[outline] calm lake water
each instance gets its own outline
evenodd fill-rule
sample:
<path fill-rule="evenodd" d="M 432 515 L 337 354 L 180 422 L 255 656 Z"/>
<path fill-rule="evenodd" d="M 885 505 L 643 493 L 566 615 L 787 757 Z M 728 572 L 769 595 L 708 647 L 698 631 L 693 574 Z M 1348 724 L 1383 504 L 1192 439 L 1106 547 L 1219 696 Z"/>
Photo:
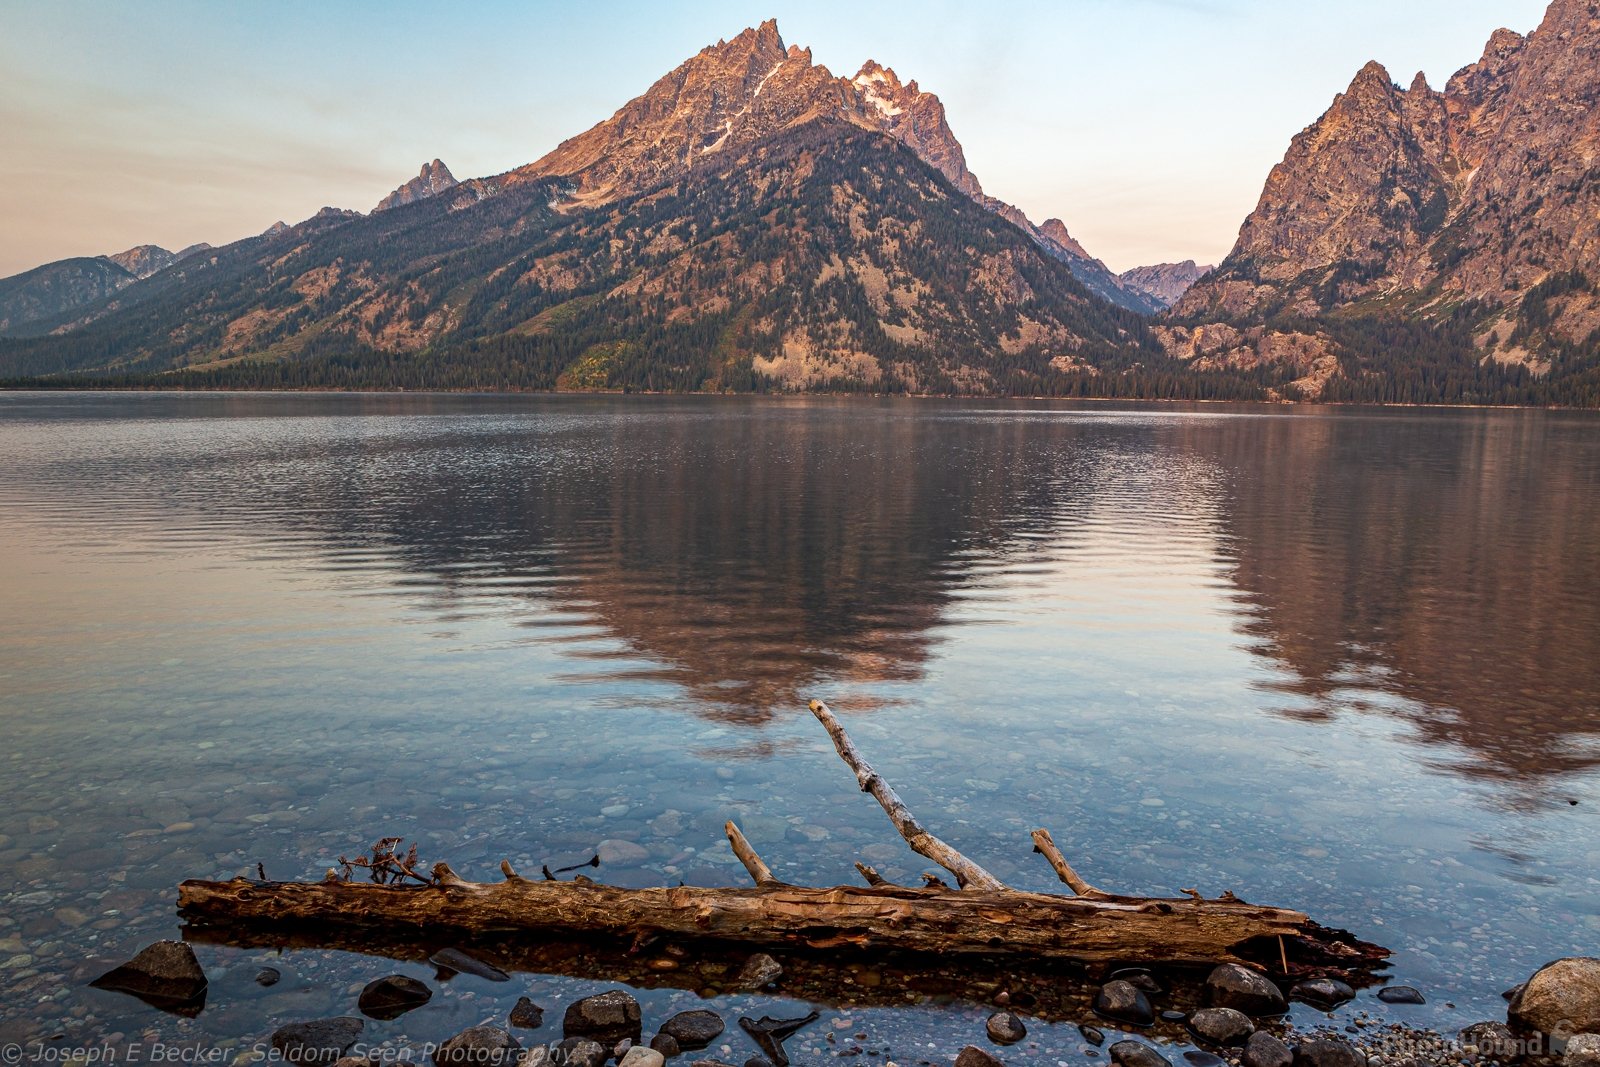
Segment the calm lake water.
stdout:
<path fill-rule="evenodd" d="M 470 877 L 585 860 L 603 839 L 640 846 L 593 876 L 620 885 L 744 883 L 720 826 L 736 818 L 782 879 L 824 885 L 853 881 L 858 858 L 909 881 L 925 869 L 849 775 L 804 704 L 813 695 L 836 705 L 859 744 L 932 828 L 1014 886 L 1056 888 L 1027 833 L 1046 825 L 1089 880 L 1115 890 L 1170 895 L 1187 886 L 1289 906 L 1396 948 L 1393 977 L 1424 989 L 1428 1006 L 1390 1009 L 1366 994 L 1351 1007 L 1439 1027 L 1504 1016 L 1499 992 L 1556 955 L 1594 953 L 1600 930 L 1600 419 L 1586 414 L 752 399 L 0 394 L 0 1040 L 205 1039 L 244 1049 L 282 1023 L 355 1012 L 352 989 L 395 970 L 432 980 L 432 968 L 355 954 L 200 946 L 214 986 L 201 1016 L 182 1020 L 83 983 L 155 938 L 179 936 L 174 887 L 183 878 L 254 873 L 310 879 L 384 835 L 402 835 Z M 458 977 L 421 1010 L 366 1032 L 392 1044 L 433 1040 L 504 1014 L 525 993 L 552 1010 L 610 982 L 521 974 L 505 985 Z M 983 1007 L 915 1002 L 901 1008 L 832 1009 L 823 1020 L 906 1063 L 982 1039 Z M 1039 1024 L 1012 1062 L 1087 1062 L 1073 1027 Z M 795 1004 L 724 995 L 732 1058 L 754 1054 L 731 1013 Z M 649 1022 L 698 998 L 667 987 L 642 993 Z M 269 991 L 249 980 L 267 962 L 287 976 Z"/>

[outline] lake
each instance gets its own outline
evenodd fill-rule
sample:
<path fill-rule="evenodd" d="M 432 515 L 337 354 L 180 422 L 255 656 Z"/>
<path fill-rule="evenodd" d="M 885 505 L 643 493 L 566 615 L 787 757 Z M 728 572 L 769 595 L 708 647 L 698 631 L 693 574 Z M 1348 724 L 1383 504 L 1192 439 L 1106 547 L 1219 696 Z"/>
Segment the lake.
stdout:
<path fill-rule="evenodd" d="M 1046 826 L 1088 880 L 1115 891 L 1170 895 L 1188 887 L 1291 907 L 1394 948 L 1393 978 L 1422 988 L 1429 1005 L 1389 1007 L 1367 993 L 1347 1008 L 1444 1028 L 1505 1015 L 1501 992 L 1553 957 L 1591 952 L 1600 929 L 1600 417 L 1579 413 L 812 399 L 11 393 L 0 396 L 0 1040 L 80 1044 L 157 1037 L 247 1049 L 281 1023 L 354 1012 L 353 989 L 395 970 L 432 980 L 432 968 L 349 952 L 198 946 L 213 985 L 205 1012 L 181 1019 L 84 983 L 154 939 L 179 936 L 174 886 L 189 877 L 311 878 L 391 834 L 472 878 L 583 862 L 602 840 L 625 845 L 593 878 L 627 886 L 747 883 L 720 830 L 734 817 L 783 880 L 819 885 L 854 882 L 857 859 L 913 883 L 925 869 L 839 760 L 804 703 L 822 697 L 931 829 L 1016 887 L 1059 889 L 1027 835 Z M 918 998 L 853 1006 L 845 989 L 805 1045 L 827 1028 L 905 1063 L 982 1038 L 983 1006 Z M 575 996 L 612 987 L 603 975 L 448 981 L 425 1008 L 366 1030 L 372 1042 L 431 1042 L 504 1013 L 524 994 L 556 1013 Z M 732 1014 L 804 1005 L 737 995 L 699 996 L 665 986 L 640 992 L 648 1019 L 705 1002 L 729 1015 L 732 1056 L 753 1055 Z M 1036 1023 L 1028 1062 L 1087 1062 L 1075 1027 Z M 268 963 L 287 976 L 268 990 L 251 980 Z"/>

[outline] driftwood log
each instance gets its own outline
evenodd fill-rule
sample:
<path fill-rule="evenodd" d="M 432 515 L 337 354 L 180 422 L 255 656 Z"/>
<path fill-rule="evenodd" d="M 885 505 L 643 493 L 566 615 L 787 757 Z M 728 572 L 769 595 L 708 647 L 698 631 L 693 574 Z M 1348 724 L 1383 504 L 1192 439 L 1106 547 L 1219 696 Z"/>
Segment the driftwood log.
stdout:
<path fill-rule="evenodd" d="M 1198 963 L 1245 961 L 1292 973 L 1369 970 L 1389 955 L 1386 950 L 1319 925 L 1298 911 L 1248 904 L 1230 894 L 1204 900 L 1197 891 L 1176 899 L 1114 895 L 1093 888 L 1074 871 L 1046 830 L 1035 831 L 1033 844 L 1075 896 L 1059 896 L 1015 890 L 922 827 L 890 785 L 869 766 L 827 705 L 815 700 L 809 705 L 861 786 L 877 800 L 911 848 L 951 873 L 960 889 L 929 876 L 927 887 L 893 885 L 860 863 L 866 887 L 811 888 L 782 884 L 732 822 L 726 828 L 731 846 L 756 883 L 755 888 L 618 888 L 589 881 L 528 880 L 502 862 L 503 881 L 467 882 L 443 862 L 432 867 L 430 884 L 359 883 L 332 870 L 322 882 L 186 881 L 179 886 L 179 908 L 191 923 L 384 930 L 455 931 L 474 936 L 521 933 L 597 936 L 644 944 L 660 939 L 713 941 L 806 949 L 1022 957 L 1047 961 Z"/>

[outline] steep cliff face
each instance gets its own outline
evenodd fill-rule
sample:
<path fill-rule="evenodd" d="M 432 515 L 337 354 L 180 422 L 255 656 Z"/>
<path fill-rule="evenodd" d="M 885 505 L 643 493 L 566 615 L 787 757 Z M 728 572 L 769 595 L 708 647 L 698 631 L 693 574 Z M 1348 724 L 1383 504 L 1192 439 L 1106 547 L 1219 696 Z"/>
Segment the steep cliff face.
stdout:
<path fill-rule="evenodd" d="M 1179 326 L 1208 322 L 1277 327 L 1325 319 L 1334 312 L 1402 317 L 1418 323 L 1450 324 L 1481 357 L 1525 365 L 1536 375 L 1575 371 L 1600 354 L 1600 183 L 1600 1 L 1555 0 L 1538 29 L 1525 38 L 1507 29 L 1495 32 L 1480 60 L 1459 72 L 1438 92 L 1420 74 L 1403 90 L 1378 63 L 1368 64 L 1321 118 L 1294 139 L 1283 161 L 1274 169 L 1229 258 L 1173 308 Z M 1180 330 L 1170 337 L 1174 352 L 1189 343 Z"/>
<path fill-rule="evenodd" d="M 451 189 L 459 184 L 443 162 L 436 158 L 424 165 L 417 176 L 399 187 L 379 201 L 373 210 L 381 211 L 403 206 L 438 195 Z"/>

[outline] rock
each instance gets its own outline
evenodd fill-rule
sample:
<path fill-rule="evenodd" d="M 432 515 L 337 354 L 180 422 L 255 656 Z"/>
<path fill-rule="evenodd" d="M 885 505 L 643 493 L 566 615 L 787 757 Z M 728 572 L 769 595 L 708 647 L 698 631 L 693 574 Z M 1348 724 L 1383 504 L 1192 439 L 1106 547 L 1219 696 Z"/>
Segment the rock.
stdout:
<path fill-rule="evenodd" d="M 665 1058 L 670 1059 L 680 1055 L 683 1050 L 679 1041 L 668 1033 L 658 1033 L 651 1040 L 649 1047 L 661 1053 Z"/>
<path fill-rule="evenodd" d="M 158 1003 L 185 1004 L 201 1000 L 205 995 L 208 983 L 191 947 L 183 942 L 164 940 L 152 944 L 143 949 L 130 960 L 90 982 L 93 987 L 125 993 Z"/>
<path fill-rule="evenodd" d="M 1568 1040 L 1562 1053 L 1562 1067 L 1600 1067 L 1600 1034 L 1584 1033 L 1572 1037 Z"/>
<path fill-rule="evenodd" d="M 1377 995 L 1379 1000 L 1391 1004 L 1409 1004 L 1420 1005 L 1426 1003 L 1426 999 L 1420 991 L 1413 987 L 1407 986 L 1390 986 L 1380 990 Z"/>
<path fill-rule="evenodd" d="M 493 1026 L 481 1025 L 469 1028 L 443 1042 L 433 1054 L 433 1062 L 440 1067 L 511 1067 L 521 1059 L 521 1045 L 505 1030 Z"/>
<path fill-rule="evenodd" d="M 741 990 L 752 991 L 765 987 L 778 980 L 783 975 L 783 967 L 772 957 L 764 953 L 756 953 L 749 957 L 734 980 L 736 984 Z"/>
<path fill-rule="evenodd" d="M 1159 1018 L 1164 1021 L 1178 1023 L 1186 1021 L 1188 1017 L 1186 1013 L 1180 1010 L 1172 1009 L 1164 1010 L 1159 1013 Z"/>
<path fill-rule="evenodd" d="M 510 976 L 495 966 L 481 961 L 461 950 L 454 948 L 446 948 L 435 953 L 429 957 L 429 962 L 445 971 L 466 974 L 496 982 L 505 982 L 510 980 Z"/>
<path fill-rule="evenodd" d="M 1154 1048 L 1141 1042 L 1132 1040 L 1122 1040 L 1111 1045 L 1109 1051 L 1112 1061 L 1122 1067 L 1171 1067 L 1170 1062 Z"/>
<path fill-rule="evenodd" d="M 543 1022 L 543 1009 L 533 1003 L 528 997 L 524 996 L 519 998 L 509 1013 L 508 1020 L 511 1026 L 527 1029 L 536 1029 L 541 1027 Z"/>
<path fill-rule="evenodd" d="M 1022 1041 L 1027 1032 L 1022 1022 L 1011 1012 L 997 1012 L 989 1017 L 986 1024 L 987 1034 L 991 1041 L 1001 1045 L 1010 1045 Z"/>
<path fill-rule="evenodd" d="M 1355 990 L 1344 982 L 1324 977 L 1300 982 L 1291 988 L 1290 996 L 1328 1012 L 1355 997 Z"/>
<path fill-rule="evenodd" d="M 597 845 L 596 852 L 602 864 L 618 866 L 630 866 L 642 863 L 649 858 L 649 850 L 633 842 L 616 839 L 608 839 Z"/>
<path fill-rule="evenodd" d="M 573 1037 L 564 1040 L 552 1046 L 550 1060 L 552 1067 L 604 1067 L 609 1055 L 603 1045 L 587 1038 Z"/>
<path fill-rule="evenodd" d="M 1367 1067 L 1366 1055 L 1342 1038 L 1329 1036 L 1309 1037 L 1294 1048 L 1293 1067 Z"/>
<path fill-rule="evenodd" d="M 773 1063 L 764 1056 L 757 1055 L 749 1058 L 745 1061 L 743 1067 L 776 1067 Z"/>
<path fill-rule="evenodd" d="M 265 967 L 260 969 L 254 977 L 254 982 L 258 985 L 264 987 L 270 987 L 277 984 L 281 979 L 281 973 L 278 969 L 271 967 Z"/>
<path fill-rule="evenodd" d="M 1214 968 L 1205 982 L 1205 995 L 1208 1006 L 1232 1008 L 1252 1017 L 1282 1015 L 1288 1006 L 1281 991 L 1270 979 L 1257 972 L 1238 964 L 1224 964 Z"/>
<path fill-rule="evenodd" d="M 1188 1019 L 1188 1026 L 1197 1035 L 1215 1045 L 1227 1047 L 1242 1045 L 1256 1029 L 1248 1016 L 1234 1009 L 1213 1007 L 1197 1011 Z"/>
<path fill-rule="evenodd" d="M 1501 1062 L 1508 1062 L 1520 1058 L 1523 1044 L 1507 1024 L 1492 1021 L 1486 1021 L 1469 1025 L 1460 1032 L 1461 1045 L 1467 1050 L 1475 1053 L 1478 1057 Z"/>
<path fill-rule="evenodd" d="M 563 1019 L 563 1037 L 568 1038 L 589 1038 L 609 1048 L 625 1038 L 637 1044 L 642 1036 L 641 1010 L 637 1000 L 625 991 L 615 990 L 584 998 L 569 1006 Z"/>
<path fill-rule="evenodd" d="M 1228 1061 L 1219 1056 L 1208 1052 L 1197 1050 L 1191 1050 L 1183 1053 L 1183 1059 L 1192 1067 L 1226 1067 Z"/>
<path fill-rule="evenodd" d="M 364 988 L 358 998 L 358 1009 L 364 1014 L 375 1019 L 385 1021 L 392 1020 L 409 1011 L 428 1003 L 432 996 L 432 991 L 424 984 L 416 979 L 401 975 L 390 975 L 373 981 Z"/>
<path fill-rule="evenodd" d="M 1148 994 L 1159 994 L 1164 990 L 1146 968 L 1123 968 L 1111 973 L 1109 979 L 1113 981 L 1120 980 L 1126 981 L 1138 989 Z"/>
<path fill-rule="evenodd" d="M 632 1046 L 618 1061 L 618 1067 L 664 1067 L 665 1057 L 658 1051 L 641 1046 Z"/>
<path fill-rule="evenodd" d="M 954 1067 L 1004 1067 L 1003 1062 L 988 1052 L 975 1046 L 969 1045 L 962 1049 L 954 1061 Z"/>
<path fill-rule="evenodd" d="M 1155 1020 L 1154 1012 L 1145 994 L 1127 981 L 1117 980 L 1108 983 L 1102 987 L 1094 1003 L 1094 1010 L 1102 1016 L 1116 1021 L 1138 1025 L 1149 1025 Z"/>
<path fill-rule="evenodd" d="M 1514 1029 L 1529 1033 L 1569 1035 L 1600 1032 L 1600 958 L 1568 957 L 1548 964 L 1533 975 L 1509 1005 L 1508 1020 Z"/>
<path fill-rule="evenodd" d="M 304 1067 L 326 1067 L 335 1063 L 357 1042 L 365 1026 L 361 1019 L 352 1017 L 337 1017 L 287 1025 L 276 1030 L 270 1038 L 272 1047 L 286 1062 Z"/>
<path fill-rule="evenodd" d="M 1240 1060 L 1242 1067 L 1291 1067 L 1294 1057 L 1292 1050 L 1281 1040 L 1273 1034 L 1258 1030 L 1250 1035 L 1245 1044 Z"/>
<path fill-rule="evenodd" d="M 679 1048 L 692 1051 L 706 1048 L 725 1030 L 724 1020 L 714 1011 L 698 1009 L 678 1013 L 665 1021 L 660 1027 L 659 1034 L 671 1038 Z"/>
<path fill-rule="evenodd" d="M 1098 1047 L 1104 1044 L 1105 1038 L 1104 1033 L 1098 1028 L 1084 1024 L 1079 1024 L 1078 1029 L 1082 1037 L 1092 1045 Z"/>

